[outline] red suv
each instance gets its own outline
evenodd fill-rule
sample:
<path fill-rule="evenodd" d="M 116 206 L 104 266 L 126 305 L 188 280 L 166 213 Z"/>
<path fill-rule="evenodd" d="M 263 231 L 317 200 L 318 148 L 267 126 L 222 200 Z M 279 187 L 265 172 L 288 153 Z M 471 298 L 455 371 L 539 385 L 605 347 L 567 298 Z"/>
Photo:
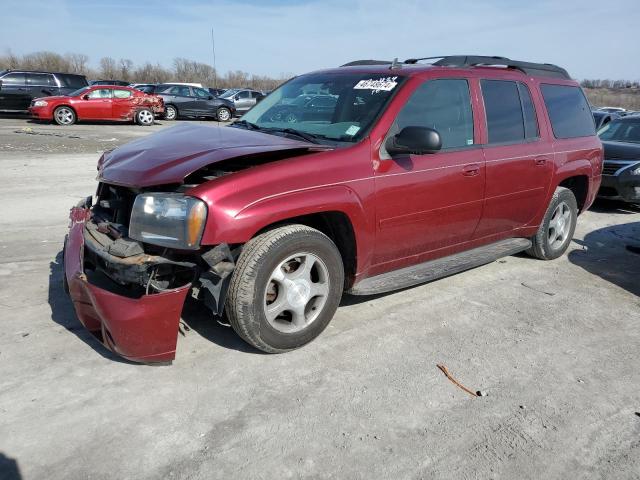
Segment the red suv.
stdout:
<path fill-rule="evenodd" d="M 187 295 L 202 302 L 216 317 L 224 313 L 237 333 L 250 344 L 266 352 L 283 352 L 300 346 L 316 338 L 332 319 L 344 291 L 357 295 L 370 295 L 412 286 L 489 262 L 522 251 L 546 261 L 563 255 L 571 240 L 579 213 L 590 207 L 600 184 L 603 154 L 589 106 L 580 87 L 562 68 L 495 57 L 456 56 L 398 62 L 358 61 L 339 68 L 299 76 L 282 85 L 230 127 L 215 127 L 181 124 L 105 153 L 99 162 L 98 192 L 71 210 L 71 228 L 65 243 L 65 282 L 81 322 L 111 350 L 140 363 L 173 360 L 180 315 Z M 296 100 L 311 94 L 323 98 L 322 106 Z M 294 104 L 299 116 L 274 115 Z"/>

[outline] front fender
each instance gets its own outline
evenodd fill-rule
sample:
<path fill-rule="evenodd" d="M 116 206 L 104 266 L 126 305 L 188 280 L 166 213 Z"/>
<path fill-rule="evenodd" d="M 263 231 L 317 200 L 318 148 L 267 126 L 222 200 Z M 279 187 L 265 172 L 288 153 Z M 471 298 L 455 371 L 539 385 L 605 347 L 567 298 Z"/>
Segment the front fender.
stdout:
<path fill-rule="evenodd" d="M 217 209 L 215 203 L 210 206 L 209 217 L 202 241 L 203 246 L 223 243 L 232 244 L 246 243 L 260 231 L 271 225 L 297 217 L 328 212 L 337 212 L 345 214 L 351 223 L 355 237 L 357 253 L 357 272 L 361 272 L 371 259 L 374 239 L 374 220 L 368 217 L 363 201 L 350 186 L 342 184 L 297 190 L 261 198 L 253 201 L 235 212 L 226 212 Z"/>

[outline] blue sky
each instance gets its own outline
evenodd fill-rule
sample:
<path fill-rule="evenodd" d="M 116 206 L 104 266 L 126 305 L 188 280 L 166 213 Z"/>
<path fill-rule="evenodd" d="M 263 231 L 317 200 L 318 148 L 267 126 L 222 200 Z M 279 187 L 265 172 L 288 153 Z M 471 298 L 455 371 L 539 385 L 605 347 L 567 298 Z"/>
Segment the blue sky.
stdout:
<path fill-rule="evenodd" d="M 378 58 L 385 59 L 452 54 L 500 55 L 522 60 L 556 63 L 566 68 L 576 78 L 640 79 L 639 43 L 640 0 L 525 1 L 511 0 L 250 0 L 105 0 L 101 1 L 79 0 L 7 1 L 0 20 L 0 52 L 9 49 L 19 54 L 40 50 L 86 53 L 95 66 L 101 57 L 129 58 L 137 64 L 148 61 L 170 66 L 174 57 L 181 56 L 211 64 L 211 27 L 215 33 L 218 71 L 239 70 L 268 75 L 293 74 L 338 65 L 357 58 Z"/>

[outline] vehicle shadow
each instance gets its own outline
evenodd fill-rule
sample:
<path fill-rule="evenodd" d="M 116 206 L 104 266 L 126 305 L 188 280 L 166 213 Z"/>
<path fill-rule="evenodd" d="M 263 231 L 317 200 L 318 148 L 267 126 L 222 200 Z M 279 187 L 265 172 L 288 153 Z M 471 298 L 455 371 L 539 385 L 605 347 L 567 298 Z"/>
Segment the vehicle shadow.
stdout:
<path fill-rule="evenodd" d="M 582 241 L 574 238 L 573 242 L 583 247 L 572 251 L 568 255 L 569 261 L 591 273 L 600 277 L 640 297 L 640 255 L 631 252 L 626 249 L 627 245 L 640 247 L 640 222 L 630 222 L 630 223 L 614 225 L 589 232 Z"/>
<path fill-rule="evenodd" d="M 188 297 L 182 312 L 182 321 L 181 329 L 185 325 L 191 330 L 195 331 L 204 338 L 222 347 L 239 351 L 246 353 L 261 354 L 265 353 L 253 347 L 242 340 L 235 332 L 228 322 L 225 314 L 220 318 L 214 316 L 212 312 L 202 303 Z"/>
<path fill-rule="evenodd" d="M 620 201 L 603 199 L 598 198 L 588 210 L 598 213 L 603 213 L 629 214 L 640 213 L 640 205 L 632 204 Z"/>
<path fill-rule="evenodd" d="M 71 300 L 64 290 L 62 281 L 63 279 L 63 269 L 62 250 L 56 256 L 54 260 L 50 262 L 50 266 L 48 292 L 48 302 L 50 306 L 52 320 L 74 334 L 81 340 L 96 351 L 105 358 L 115 361 L 128 364 L 135 364 L 115 354 L 102 345 L 99 340 L 83 327 L 77 317 Z"/>
<path fill-rule="evenodd" d="M 2 452 L 0 452 L 0 480 L 18 480 L 22 479 L 22 477 L 18 464 L 16 460 L 7 456 Z"/>

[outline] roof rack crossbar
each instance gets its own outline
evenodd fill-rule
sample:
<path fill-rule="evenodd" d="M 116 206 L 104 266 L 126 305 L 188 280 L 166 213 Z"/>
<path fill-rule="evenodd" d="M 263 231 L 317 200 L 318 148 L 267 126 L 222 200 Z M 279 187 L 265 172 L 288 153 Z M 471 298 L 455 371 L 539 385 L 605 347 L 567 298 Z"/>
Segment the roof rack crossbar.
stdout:
<path fill-rule="evenodd" d="M 357 66 L 370 65 L 390 65 L 394 62 L 390 61 L 382 60 L 376 60 L 370 59 L 368 60 L 357 60 L 349 62 L 345 64 L 341 65 L 341 67 Z"/>
<path fill-rule="evenodd" d="M 547 76 L 569 79 L 571 78 L 566 70 L 554 64 L 526 62 L 514 60 L 505 57 L 497 56 L 456 55 L 454 56 L 442 56 L 418 58 L 413 58 L 405 60 L 404 64 L 414 64 L 424 60 L 436 60 L 432 65 L 439 66 L 454 66 L 458 67 L 471 66 L 502 66 L 517 69 L 524 73 L 532 75 Z"/>

